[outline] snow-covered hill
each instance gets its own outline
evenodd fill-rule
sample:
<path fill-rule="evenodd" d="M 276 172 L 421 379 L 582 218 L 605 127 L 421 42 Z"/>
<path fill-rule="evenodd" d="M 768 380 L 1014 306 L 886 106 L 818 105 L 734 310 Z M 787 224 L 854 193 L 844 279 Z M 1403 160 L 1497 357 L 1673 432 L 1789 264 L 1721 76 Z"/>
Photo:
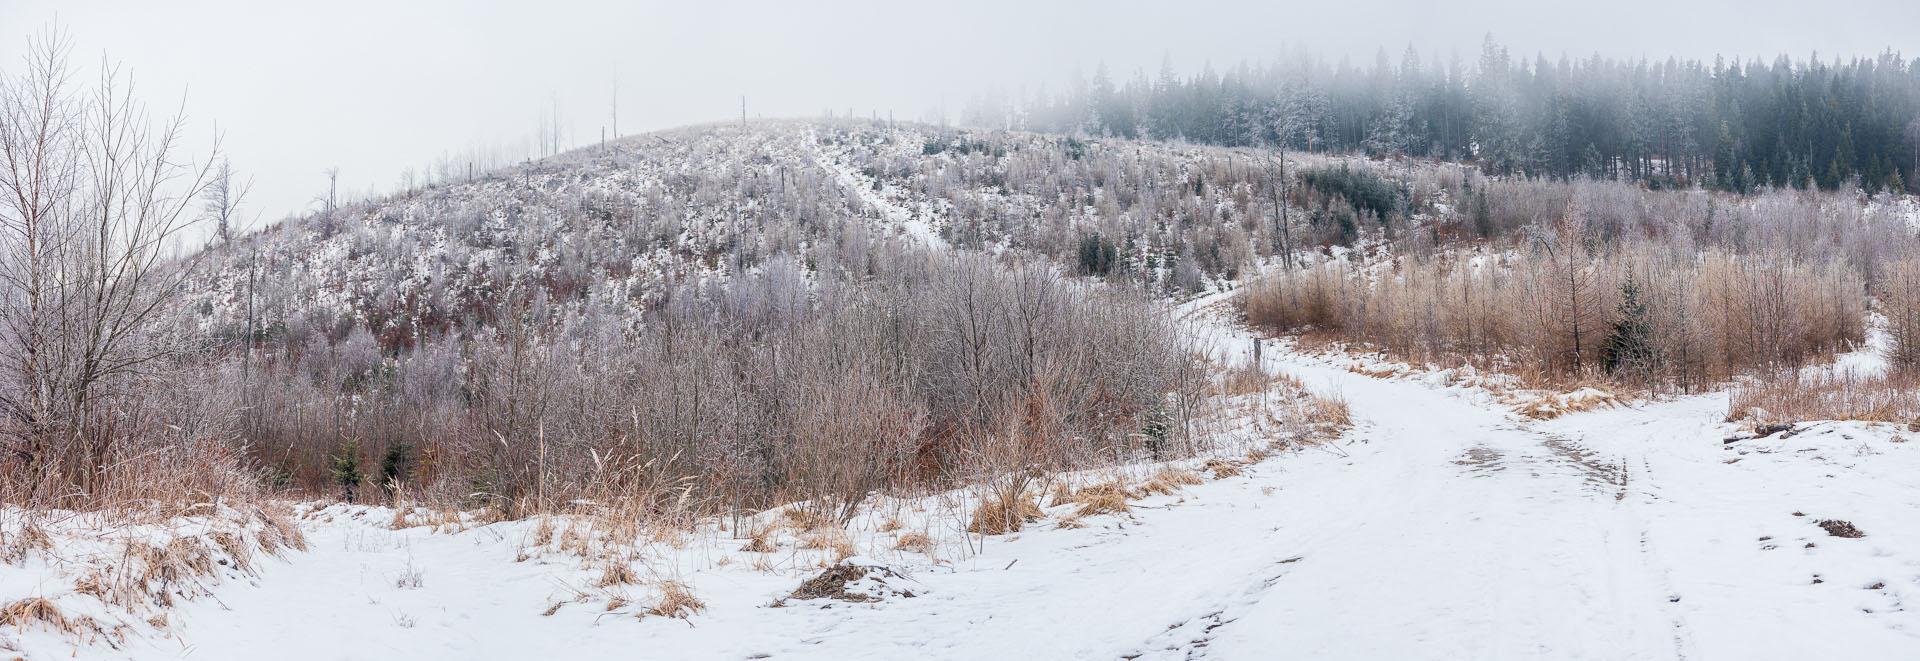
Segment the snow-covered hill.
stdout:
<path fill-rule="evenodd" d="M 1407 376 L 1305 351 L 1241 328 L 1225 301 L 1276 241 L 1242 151 L 862 123 L 773 122 L 702 127 L 636 138 L 287 224 L 208 253 L 209 267 L 192 285 L 191 319 L 212 336 L 327 347 L 369 337 L 375 362 L 433 337 L 491 323 L 500 300 L 528 294 L 565 316 L 610 315 L 635 323 L 686 289 L 772 268 L 859 274 L 914 255 L 967 252 L 1049 260 L 1060 273 L 1113 274 L 1108 252 L 1146 289 L 1177 299 L 1181 340 L 1219 366 L 1262 375 L 1254 391 L 1221 396 L 1206 424 L 1224 440 L 1202 456 L 1051 475 L 1026 527 L 1004 535 L 970 532 L 987 486 L 868 496 L 845 526 L 824 521 L 793 504 L 644 531 L 586 499 L 515 521 L 470 512 L 317 502 L 285 504 L 307 547 L 274 556 L 198 555 L 210 578 L 169 606 L 135 605 L 144 620 L 77 635 L 31 613 L 0 613 L 0 649 L 30 658 L 581 658 L 623 656 L 682 659 L 1017 658 L 1911 658 L 1920 653 L 1920 619 L 1906 604 L 1920 595 L 1920 446 L 1915 429 L 1857 423 L 1806 423 L 1756 438 L 1726 423 L 1726 393 L 1666 398 L 1531 420 L 1481 388 L 1428 374 Z M 83 570 L 113 566 L 119 546 L 81 562 L 0 564 L 0 588 L 109 621 L 87 590 Z M 0 550 L 99 536 L 76 518 L 59 517 L 32 533 L 0 516 Z M 1334 439 L 1293 408 L 1304 391 L 1344 400 L 1355 426 Z"/>

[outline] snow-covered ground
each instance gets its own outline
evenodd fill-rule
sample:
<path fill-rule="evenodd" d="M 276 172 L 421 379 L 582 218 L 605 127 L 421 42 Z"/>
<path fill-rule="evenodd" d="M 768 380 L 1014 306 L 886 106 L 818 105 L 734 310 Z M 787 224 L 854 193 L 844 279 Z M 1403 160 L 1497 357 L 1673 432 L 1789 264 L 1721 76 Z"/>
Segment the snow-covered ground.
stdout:
<path fill-rule="evenodd" d="M 559 555 L 526 554 L 534 521 L 495 523 L 448 534 L 425 527 L 391 530 L 391 513 L 338 506 L 303 516 L 311 551 L 263 562 L 255 580 L 231 581 L 174 611 L 170 638 L 139 639 L 120 651 L 30 632 L 13 642 L 31 657 L 253 659 L 627 657 L 688 659 L 1005 658 L 1914 658 L 1920 655 L 1920 616 L 1905 605 L 1920 597 L 1920 447 L 1905 430 L 1854 423 L 1816 424 L 1792 434 L 1727 442 L 1726 395 L 1710 394 L 1528 421 L 1469 391 L 1416 379 L 1377 379 L 1269 343 L 1263 362 L 1347 399 L 1358 427 L 1338 442 L 1271 457 L 1232 476 L 1137 502 L 1131 514 L 1088 517 L 1078 529 L 1045 520 L 1018 534 L 988 538 L 964 554 L 893 552 L 869 543 L 859 553 L 896 571 L 891 596 L 872 603 L 781 600 L 819 569 L 819 559 L 791 550 L 754 554 L 726 535 L 695 537 L 672 564 L 643 566 L 637 585 L 598 587 L 599 573 Z M 1225 324 L 1215 296 L 1182 308 L 1194 329 L 1224 355 L 1247 359 L 1254 339 Z M 647 585 L 668 579 L 686 582 L 708 609 L 689 620 L 636 616 L 651 599 Z M 1847 521 L 1864 536 L 1835 537 L 1819 523 Z"/>

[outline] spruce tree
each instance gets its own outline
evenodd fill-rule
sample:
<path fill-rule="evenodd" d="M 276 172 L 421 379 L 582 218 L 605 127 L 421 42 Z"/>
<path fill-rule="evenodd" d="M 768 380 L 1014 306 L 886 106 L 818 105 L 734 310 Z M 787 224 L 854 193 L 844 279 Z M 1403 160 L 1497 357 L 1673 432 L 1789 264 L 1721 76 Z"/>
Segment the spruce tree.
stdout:
<path fill-rule="evenodd" d="M 358 438 L 350 438 L 345 441 L 331 458 L 331 477 L 344 488 L 346 501 L 355 502 L 357 485 L 365 478 L 360 471 L 360 447 Z"/>
<path fill-rule="evenodd" d="M 1617 309 L 1618 316 L 1604 345 L 1605 368 L 1611 375 L 1623 369 L 1630 370 L 1643 381 L 1650 381 L 1661 362 L 1659 351 L 1653 340 L 1653 328 L 1650 307 L 1644 299 L 1640 287 L 1630 271 L 1621 287 L 1621 301 Z"/>

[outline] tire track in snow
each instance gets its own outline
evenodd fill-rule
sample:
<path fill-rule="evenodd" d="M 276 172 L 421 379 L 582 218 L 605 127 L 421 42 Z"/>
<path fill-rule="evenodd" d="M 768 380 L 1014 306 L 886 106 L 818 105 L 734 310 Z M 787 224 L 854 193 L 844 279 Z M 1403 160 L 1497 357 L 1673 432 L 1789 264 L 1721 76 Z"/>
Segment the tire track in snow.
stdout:
<path fill-rule="evenodd" d="M 1236 658 L 1274 651 L 1262 646 L 1284 640 L 1289 654 L 1304 656 L 1466 657 L 1688 658 L 1685 623 L 1672 609 L 1672 584 L 1657 555 L 1645 548 L 1649 530 L 1632 487 L 1645 481 L 1633 463 L 1592 449 L 1574 437 L 1535 430 L 1504 412 L 1416 382 L 1369 377 L 1270 346 L 1261 351 L 1263 364 L 1342 392 L 1361 424 L 1346 439 L 1369 448 L 1355 451 L 1349 481 L 1371 486 L 1370 490 L 1335 484 L 1319 495 L 1295 486 L 1288 507 L 1301 513 L 1279 527 L 1279 549 L 1308 558 L 1281 581 L 1263 583 L 1248 575 L 1253 588 L 1196 612 L 1173 630 L 1149 637 L 1143 658 Z M 1217 295 L 1181 306 L 1181 313 L 1220 358 L 1249 362 L 1254 338 L 1204 310 L 1225 297 Z M 1347 626 L 1343 630 L 1317 631 L 1295 623 L 1333 618 Z"/>

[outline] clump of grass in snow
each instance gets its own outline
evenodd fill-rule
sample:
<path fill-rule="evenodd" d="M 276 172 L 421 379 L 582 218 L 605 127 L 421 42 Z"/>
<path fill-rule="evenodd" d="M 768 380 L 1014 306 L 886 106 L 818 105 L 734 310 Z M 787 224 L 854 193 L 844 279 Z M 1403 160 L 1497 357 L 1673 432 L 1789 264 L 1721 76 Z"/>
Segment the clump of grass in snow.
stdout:
<path fill-rule="evenodd" d="M 607 587 L 639 583 L 638 577 L 629 564 L 622 561 L 607 562 L 604 567 L 601 575 L 597 582 L 598 587 Z"/>
<path fill-rule="evenodd" d="M 909 551 L 922 554 L 930 554 L 933 544 L 930 537 L 922 533 L 912 532 L 900 536 L 896 541 L 893 549 L 903 551 Z"/>
<path fill-rule="evenodd" d="M 1104 514 L 1122 514 L 1129 513 L 1131 509 L 1128 503 L 1130 494 L 1122 482 L 1117 479 L 1076 490 L 1072 494 L 1070 500 L 1079 506 L 1075 516 L 1088 516 Z"/>
<path fill-rule="evenodd" d="M 658 593 L 653 606 L 649 607 L 642 615 L 651 615 L 682 619 L 686 619 L 693 615 L 706 611 L 706 604 L 697 598 L 685 584 L 678 581 L 664 581 L 655 586 Z"/>
<path fill-rule="evenodd" d="M 975 511 L 967 531 L 980 534 L 997 535 L 1020 531 L 1025 524 L 1039 519 L 1042 513 L 1034 497 L 1026 487 L 1026 480 L 1018 480 L 1018 484 L 991 489 L 986 499 Z"/>

